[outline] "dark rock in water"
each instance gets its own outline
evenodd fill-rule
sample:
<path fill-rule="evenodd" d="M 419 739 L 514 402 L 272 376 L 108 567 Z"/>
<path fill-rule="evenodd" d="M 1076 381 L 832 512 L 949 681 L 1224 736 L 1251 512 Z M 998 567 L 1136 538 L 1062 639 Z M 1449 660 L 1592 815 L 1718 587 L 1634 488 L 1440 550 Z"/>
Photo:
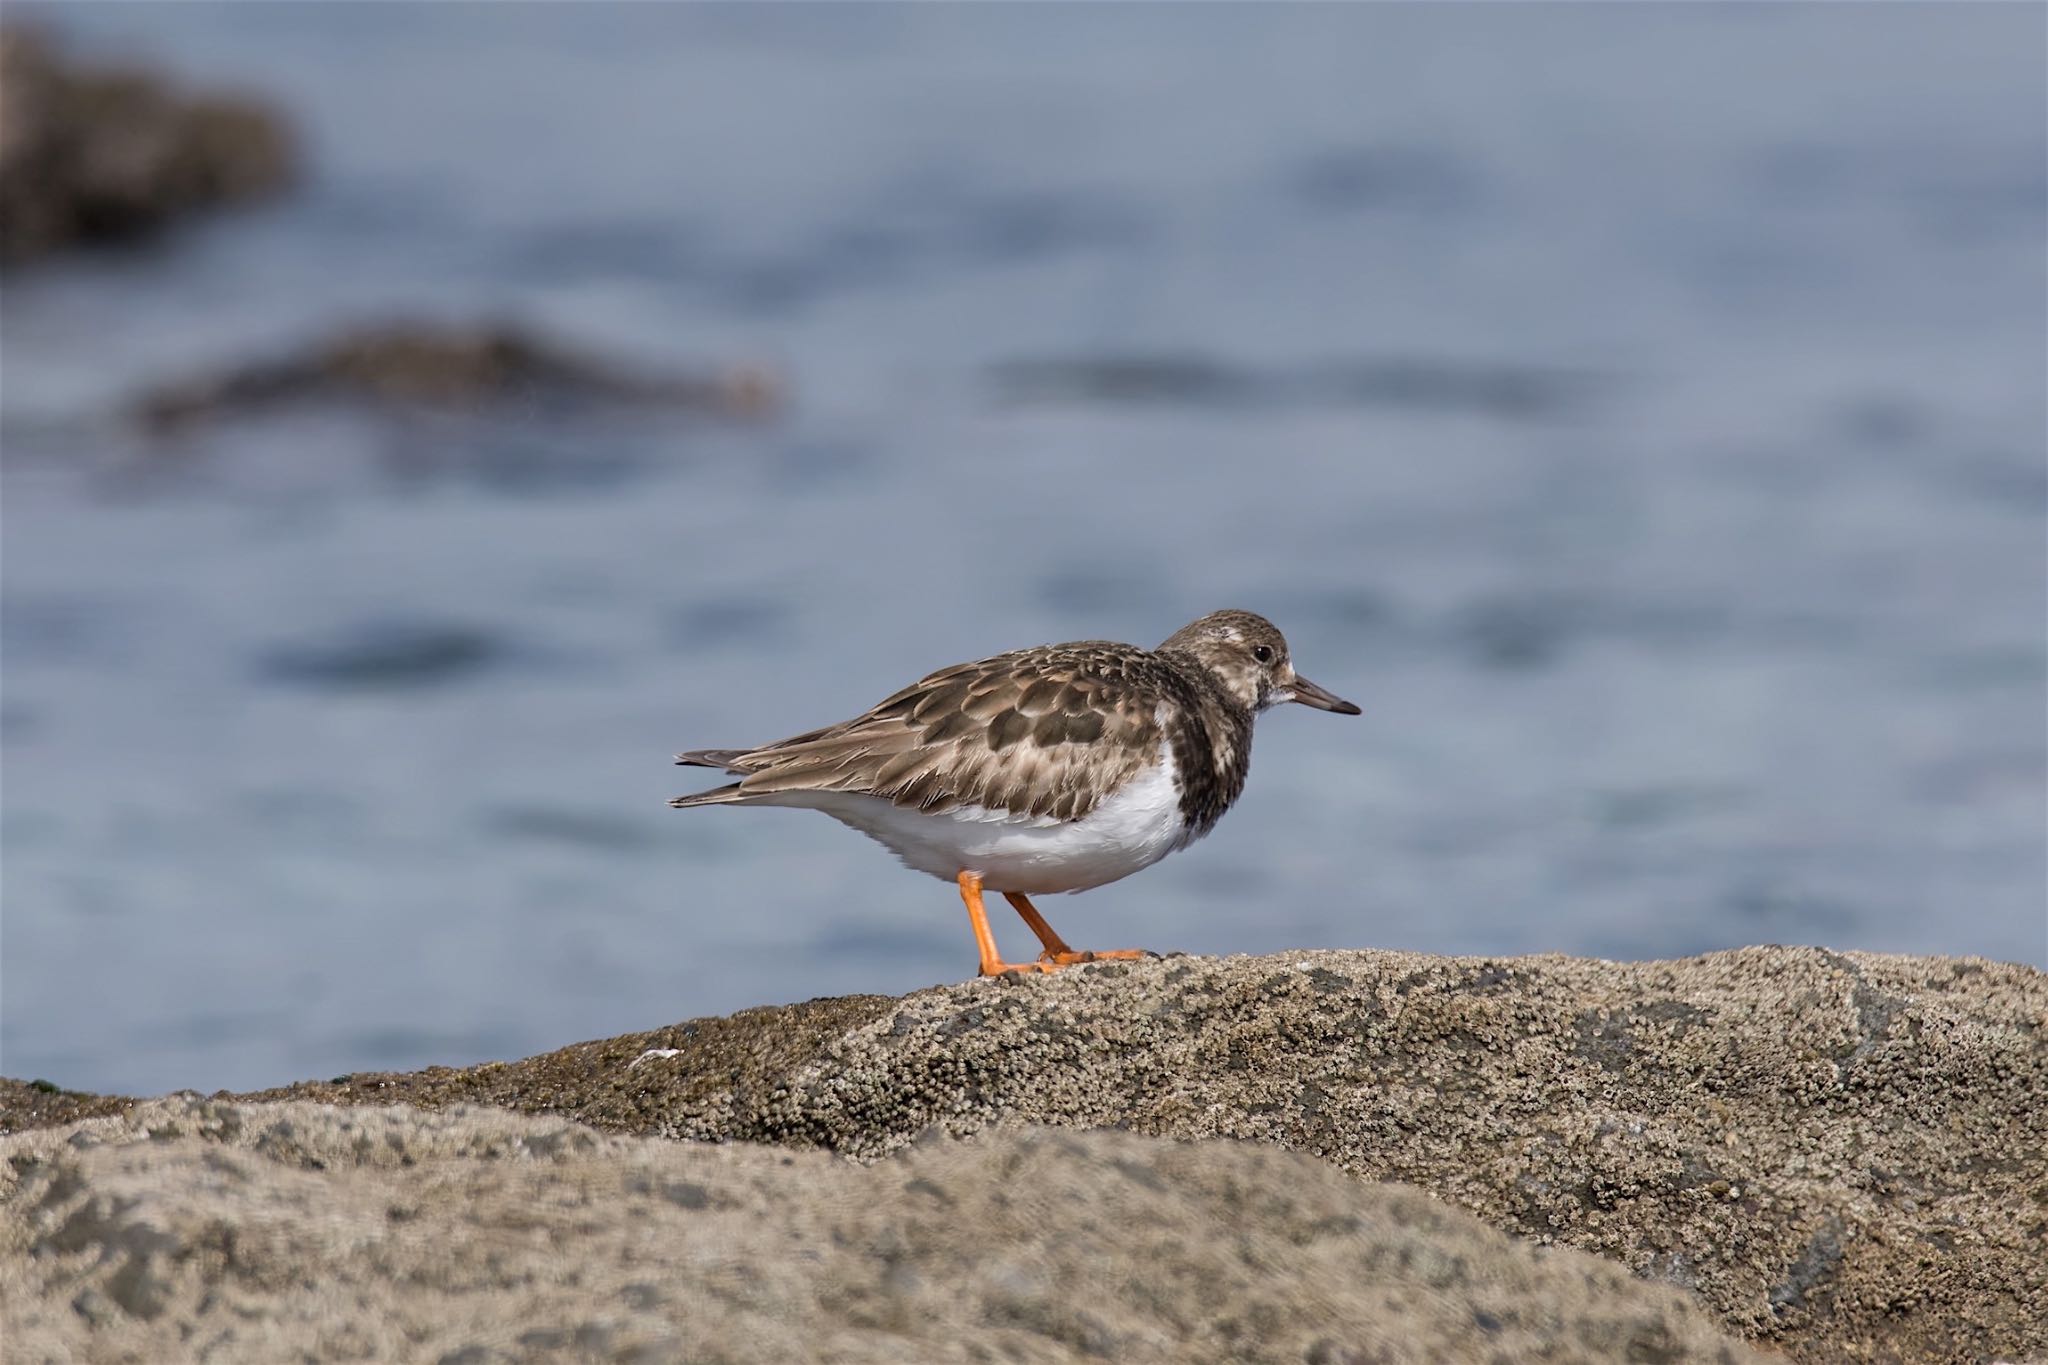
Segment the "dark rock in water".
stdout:
<path fill-rule="evenodd" d="M 274 107 L 245 95 L 184 94 L 146 70 L 68 65 L 47 38 L 30 30 L 0 31 L 0 263 L 19 264 L 74 244 L 130 242 L 145 239 L 192 213 L 274 193 L 292 182 L 299 150 L 290 126 Z"/>
<path fill-rule="evenodd" d="M 783 402 L 779 378 L 765 369 L 745 365 L 711 376 L 644 373 L 555 344 L 509 324 L 464 325 L 398 322 L 348 331 L 275 359 L 259 360 L 149 391 L 130 403 L 127 414 L 148 432 L 165 436 L 208 421 L 253 415 L 295 405 L 338 404 L 382 410 L 480 410 L 514 404 L 551 410 L 649 406 L 693 409 L 735 419 L 770 415 Z"/>

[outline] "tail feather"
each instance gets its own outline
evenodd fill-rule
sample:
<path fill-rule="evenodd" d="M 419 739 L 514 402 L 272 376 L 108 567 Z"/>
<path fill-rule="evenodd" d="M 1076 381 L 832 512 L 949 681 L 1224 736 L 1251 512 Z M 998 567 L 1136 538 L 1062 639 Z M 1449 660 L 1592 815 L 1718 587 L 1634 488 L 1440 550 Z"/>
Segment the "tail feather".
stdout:
<path fill-rule="evenodd" d="M 672 808 L 684 809 L 693 807 L 735 803 L 744 799 L 741 793 L 741 784 L 733 783 L 722 787 L 670 799 L 669 804 Z"/>
<path fill-rule="evenodd" d="M 734 773 L 742 772 L 735 762 L 752 751 L 745 749 L 704 749 L 684 752 L 675 755 L 675 764 L 683 766 L 708 767 Z"/>

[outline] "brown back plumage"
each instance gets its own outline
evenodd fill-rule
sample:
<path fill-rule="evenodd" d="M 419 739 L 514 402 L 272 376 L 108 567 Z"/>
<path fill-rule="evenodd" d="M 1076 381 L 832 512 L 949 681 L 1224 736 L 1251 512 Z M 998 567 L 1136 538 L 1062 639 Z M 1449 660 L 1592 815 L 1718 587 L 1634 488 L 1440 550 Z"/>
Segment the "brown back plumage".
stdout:
<path fill-rule="evenodd" d="M 1107 642 L 1086 642 L 1018 651 L 940 670 L 892 695 L 859 717 L 749 751 L 698 751 L 681 759 L 743 775 L 737 784 L 677 801 L 676 805 L 733 803 L 793 792 L 857 792 L 887 798 L 896 804 L 934 812 L 970 805 L 1062 820 L 1078 819 L 1155 758 L 1159 748 L 1158 708 L 1174 689 L 1167 685 L 1167 669 L 1145 651 Z"/>

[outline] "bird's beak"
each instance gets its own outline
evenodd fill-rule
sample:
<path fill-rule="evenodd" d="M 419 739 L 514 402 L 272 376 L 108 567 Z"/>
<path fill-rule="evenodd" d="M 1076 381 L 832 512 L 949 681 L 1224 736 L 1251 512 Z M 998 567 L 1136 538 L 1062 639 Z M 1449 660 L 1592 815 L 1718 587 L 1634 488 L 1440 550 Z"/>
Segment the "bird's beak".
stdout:
<path fill-rule="evenodd" d="M 1292 701 L 1330 712 L 1347 715 L 1361 714 L 1361 708 L 1356 704 L 1341 698 L 1297 674 L 1291 685 Z"/>

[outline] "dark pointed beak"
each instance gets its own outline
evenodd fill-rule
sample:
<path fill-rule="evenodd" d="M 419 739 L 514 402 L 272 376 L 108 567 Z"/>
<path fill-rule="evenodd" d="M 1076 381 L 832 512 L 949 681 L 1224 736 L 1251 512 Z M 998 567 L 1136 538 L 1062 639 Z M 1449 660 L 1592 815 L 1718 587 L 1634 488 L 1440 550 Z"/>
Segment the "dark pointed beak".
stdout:
<path fill-rule="evenodd" d="M 1293 701 L 1319 709 L 1339 714 L 1350 715 L 1361 715 L 1361 708 L 1356 704 L 1341 698 L 1297 674 L 1292 684 Z"/>

